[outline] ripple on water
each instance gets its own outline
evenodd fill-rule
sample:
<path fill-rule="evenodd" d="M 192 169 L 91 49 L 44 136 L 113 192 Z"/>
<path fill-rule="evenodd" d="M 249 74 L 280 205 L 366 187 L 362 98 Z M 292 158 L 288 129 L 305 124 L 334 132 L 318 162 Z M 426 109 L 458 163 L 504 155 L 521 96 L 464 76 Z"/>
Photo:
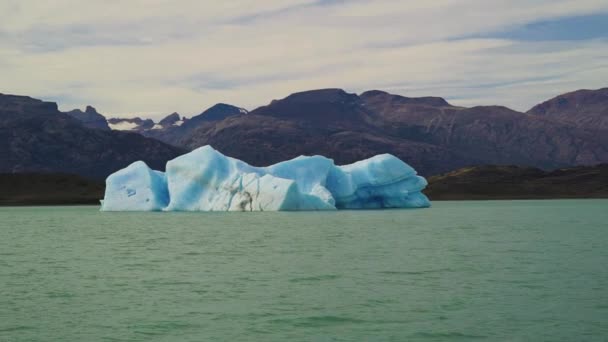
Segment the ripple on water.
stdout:
<path fill-rule="evenodd" d="M 274 319 L 269 321 L 269 323 L 282 325 L 286 325 L 296 327 L 301 327 L 312 328 L 334 326 L 340 325 L 355 324 L 365 323 L 366 321 L 349 317 L 343 316 L 336 316 L 329 315 L 325 316 L 316 316 L 302 317 L 287 319 Z"/>
<path fill-rule="evenodd" d="M 314 282 L 337 279 L 341 277 L 340 275 L 330 274 L 328 275 L 311 276 L 307 277 L 301 277 L 289 279 L 289 282 L 297 283 L 302 282 Z"/>
<path fill-rule="evenodd" d="M 191 329 L 199 327 L 199 325 L 183 321 L 157 321 L 157 322 L 146 324 L 138 324 L 130 326 L 129 329 L 130 330 L 137 334 L 150 336 L 169 335 L 179 335 L 180 331 Z"/>
<path fill-rule="evenodd" d="M 448 272 L 452 272 L 452 269 L 446 268 L 442 269 L 430 269 L 426 270 L 410 271 L 379 271 L 378 273 L 382 274 L 391 275 L 419 275 L 432 274 Z"/>
<path fill-rule="evenodd" d="M 428 339 L 444 341 L 449 340 L 459 340 L 466 341 L 474 339 L 487 339 L 489 336 L 481 335 L 477 335 L 469 334 L 458 332 L 416 332 L 409 337 L 416 338 Z"/>
<path fill-rule="evenodd" d="M 33 330 L 36 328 L 32 326 L 22 325 L 18 325 L 16 326 L 0 327 L 0 332 L 17 332 L 22 331 Z"/>

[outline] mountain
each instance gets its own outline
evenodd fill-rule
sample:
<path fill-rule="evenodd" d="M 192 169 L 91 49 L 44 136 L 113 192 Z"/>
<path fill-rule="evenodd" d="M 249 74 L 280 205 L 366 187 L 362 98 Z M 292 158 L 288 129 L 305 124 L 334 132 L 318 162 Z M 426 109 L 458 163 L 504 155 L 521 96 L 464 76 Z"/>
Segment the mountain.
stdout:
<path fill-rule="evenodd" d="M 225 119 L 229 117 L 248 113 L 247 110 L 231 105 L 223 103 L 218 103 L 207 109 L 198 115 L 192 117 L 188 122 L 183 125 L 183 128 L 189 129 L 194 128 L 198 125 L 203 122 L 208 122 L 219 121 Z"/>
<path fill-rule="evenodd" d="M 202 125 L 223 120 L 229 117 L 234 116 L 247 114 L 247 110 L 231 105 L 222 103 L 218 103 L 199 114 L 189 119 L 181 116 L 175 112 L 162 119 L 157 123 L 150 119 L 143 119 L 138 117 L 132 118 L 112 118 L 107 120 L 111 129 L 116 130 L 136 132 L 147 137 L 153 138 L 175 146 L 182 146 L 181 139 L 193 130 Z"/>
<path fill-rule="evenodd" d="M 472 200 L 505 199 L 534 199 L 557 198 L 608 198 L 608 164 L 593 166 L 583 166 L 546 172 L 540 169 L 516 166 L 483 166 L 471 167 L 457 170 L 444 175 L 434 176 L 428 179 L 429 185 L 424 191 L 431 200 Z"/>
<path fill-rule="evenodd" d="M 500 106 L 458 107 L 439 97 L 406 97 L 373 89 L 358 95 L 339 89 L 319 89 L 292 94 L 249 112 L 236 106 L 220 103 L 189 119 L 173 113 L 156 123 L 148 118 L 108 119 L 110 130 L 90 129 L 91 124 L 75 111 L 70 112 L 80 120 L 57 111 L 56 105 L 29 98 L 3 95 L 0 117 L 0 138 L 5 140 L 10 152 L 0 160 L 0 172 L 43 171 L 69 172 L 100 177 L 132 160 L 143 159 L 150 162 L 152 167 L 161 168 L 169 156 L 209 144 L 223 153 L 255 165 L 267 165 L 298 156 L 320 154 L 333 158 L 339 164 L 351 163 L 381 153 L 390 153 L 408 162 L 423 175 L 435 175 L 471 165 L 516 165 L 550 169 L 581 165 L 591 165 L 608 162 L 608 129 L 602 129 L 602 116 L 608 105 L 603 103 L 605 89 L 569 93 L 548 101 L 524 113 Z M 559 115 L 560 109 L 566 111 L 576 107 L 580 110 L 575 114 Z M 88 106 L 84 113 L 99 114 L 94 108 Z M 595 124 L 584 124 L 589 116 Z M 155 139 L 144 139 L 134 133 Z M 565 120 L 577 116 L 576 121 Z M 171 147 L 156 140 L 175 146 Z"/>
<path fill-rule="evenodd" d="M 601 135 L 594 131 L 576 128 L 560 122 L 519 112 L 500 106 L 481 106 L 468 108 L 440 105 L 412 104 L 410 99 L 375 91 L 372 95 L 364 93 L 361 97 L 366 108 L 377 115 L 378 121 L 389 135 L 406 136 L 412 139 L 445 147 L 473 157 L 481 162 L 475 164 L 512 164 L 532 166 L 548 169 L 576 165 L 592 165 L 608 161 L 608 135 Z"/>
<path fill-rule="evenodd" d="M 175 125 L 180 126 L 183 122 L 183 120 L 180 115 L 176 112 L 175 112 L 165 117 L 165 118 L 159 121 L 158 125 L 163 128 L 167 128 Z"/>
<path fill-rule="evenodd" d="M 334 158 L 338 164 L 348 163 L 373 156 L 379 153 L 391 153 L 415 165 L 425 165 L 427 171 L 435 171 L 435 166 L 445 160 L 444 167 L 452 169 L 460 165 L 451 162 L 458 159 L 454 153 L 442 147 L 393 136 L 387 136 L 384 131 L 374 126 L 371 121 L 373 117 L 360 104 L 357 96 L 338 89 L 321 90 L 294 94 L 283 100 L 276 100 L 267 106 L 261 107 L 246 115 L 236 116 L 220 121 L 203 125 L 185 135 L 182 140 L 183 146 L 191 149 L 208 143 L 226 154 L 246 161 L 255 165 L 265 165 L 278 162 L 302 154 L 308 155 L 319 154 Z M 463 157 L 469 163 L 474 161 L 469 158 Z"/>
<path fill-rule="evenodd" d="M 560 95 L 547 101 L 535 106 L 526 113 L 556 120 L 574 125 L 581 128 L 608 130 L 608 88 L 595 90 L 580 90 Z"/>
<path fill-rule="evenodd" d="M 87 106 L 84 112 L 79 109 L 75 109 L 65 113 L 80 121 L 86 127 L 90 128 L 106 130 L 110 130 L 110 127 L 109 127 L 105 117 L 96 111 L 98 110 L 91 106 Z"/>
<path fill-rule="evenodd" d="M 502 106 L 483 106 L 468 108 L 453 106 L 443 99 L 436 97 L 411 98 L 374 90 L 358 95 L 348 93 L 340 89 L 322 89 L 297 93 L 254 110 L 246 115 L 232 116 L 220 121 L 204 123 L 184 134 L 178 142 L 185 148 L 190 149 L 209 144 L 226 154 L 256 165 L 266 165 L 304 154 L 320 154 L 333 158 L 339 163 L 349 163 L 381 153 L 391 153 L 408 162 L 424 175 L 438 174 L 469 165 L 496 164 L 516 164 L 550 169 L 574 165 L 590 165 L 608 161 L 608 134 L 600 134 L 596 131 L 578 128 L 566 123 L 534 115 L 518 112 Z"/>
<path fill-rule="evenodd" d="M 235 106 L 222 103 L 218 103 L 199 114 L 189 119 L 184 118 L 180 120 L 176 120 L 179 114 L 174 113 L 166 117 L 151 129 L 140 131 L 144 136 L 151 137 L 175 146 L 183 146 L 182 141 L 183 137 L 188 135 L 192 131 L 198 128 L 199 126 L 217 122 L 234 116 L 238 116 L 247 114 L 247 110 Z"/>
<path fill-rule="evenodd" d="M 143 137 L 139 134 L 87 128 L 78 120 L 67 114 L 59 112 L 55 103 L 38 100 L 31 97 L 0 94 L 0 173 L 47 172 L 69 173 L 94 178 L 102 178 L 134 161 L 142 159 L 153 168 L 164 168 L 165 162 L 183 153 L 182 149 L 165 144 L 156 140 Z"/>

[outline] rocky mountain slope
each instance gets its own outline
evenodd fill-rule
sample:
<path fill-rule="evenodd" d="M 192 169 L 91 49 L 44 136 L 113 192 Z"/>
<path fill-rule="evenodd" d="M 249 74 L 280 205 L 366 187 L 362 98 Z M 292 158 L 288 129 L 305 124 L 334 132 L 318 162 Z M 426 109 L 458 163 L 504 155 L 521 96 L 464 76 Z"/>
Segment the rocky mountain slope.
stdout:
<path fill-rule="evenodd" d="M 199 114 L 189 118 L 183 117 L 178 113 L 175 112 L 156 122 L 151 119 L 143 119 L 139 117 L 127 118 L 115 118 L 103 119 L 107 122 L 106 126 L 113 130 L 120 131 L 136 132 L 144 136 L 153 138 L 175 146 L 181 146 L 183 137 L 199 126 L 204 124 L 223 120 L 229 117 L 234 116 L 248 114 L 245 109 L 222 103 L 218 103 Z M 86 125 L 87 123 L 83 116 L 74 116 Z"/>
<path fill-rule="evenodd" d="M 535 106 L 527 112 L 528 114 L 545 117 L 574 125 L 581 128 L 596 129 L 604 130 L 608 129 L 608 88 L 604 88 L 597 90 L 580 90 L 561 95 Z"/>
<path fill-rule="evenodd" d="M 65 113 L 67 114 L 83 123 L 84 126 L 90 128 L 106 130 L 111 130 L 105 117 L 96 111 L 98 110 L 91 106 L 87 106 L 84 112 L 79 109 L 75 109 Z"/>
<path fill-rule="evenodd" d="M 133 160 L 142 159 L 150 162 L 152 167 L 160 168 L 170 156 L 208 144 L 225 154 L 256 165 L 267 165 L 298 156 L 320 154 L 333 158 L 339 164 L 349 163 L 381 153 L 391 153 L 411 164 L 423 175 L 435 175 L 471 165 L 510 164 L 550 169 L 580 165 L 591 165 L 608 162 L 608 129 L 603 129 L 602 122 L 608 103 L 604 102 L 606 88 L 595 91 L 579 91 L 563 95 L 535 107 L 526 114 L 499 106 L 457 107 L 438 97 L 406 97 L 375 90 L 356 95 L 337 89 L 322 89 L 296 93 L 249 112 L 239 107 L 220 103 L 189 119 L 173 113 L 157 123 L 149 119 L 134 118 L 106 120 L 109 130 L 98 122 L 100 115 L 93 107 L 65 114 L 57 112 L 56 105 L 25 97 L 2 95 L 0 101 L 0 139 L 4 139 L 8 148 L 0 159 L 0 172 L 45 171 L 60 171 L 100 177 Z M 144 139 L 141 135 L 157 140 Z M 168 146 L 156 140 L 176 146 Z"/>
<path fill-rule="evenodd" d="M 78 120 L 67 114 L 59 112 L 55 103 L 41 101 L 30 97 L 0 94 L 0 172 L 7 173 L 40 172 L 57 172 L 77 174 L 93 178 L 102 178 L 134 161 L 142 159 L 152 167 L 164 168 L 165 162 L 183 153 L 182 149 L 168 145 L 156 140 L 143 137 L 138 134 L 87 128 Z"/>
<path fill-rule="evenodd" d="M 185 147 L 182 143 L 182 139 L 200 126 L 217 122 L 233 116 L 240 116 L 248 113 L 245 109 L 223 103 L 219 103 L 188 119 L 182 117 L 181 121 L 177 120 L 174 113 L 161 120 L 157 125 L 150 129 L 139 132 L 145 136 L 154 138 L 175 146 L 180 146 Z"/>
<path fill-rule="evenodd" d="M 406 161 L 425 175 L 432 175 L 471 165 L 494 164 L 516 164 L 548 169 L 576 165 L 592 165 L 608 161 L 608 134 L 598 134 L 597 130 L 576 127 L 560 121 L 519 112 L 500 106 L 485 106 L 466 108 L 453 106 L 443 99 L 435 97 L 410 98 L 379 91 L 369 91 L 360 95 L 350 94 L 340 89 L 323 89 L 297 93 L 254 110 L 247 115 L 229 117 L 221 121 L 205 123 L 184 135 L 179 142 L 181 146 L 190 149 L 209 144 L 226 154 L 256 165 L 270 164 L 302 154 L 320 154 L 333 158 L 339 163 L 348 163 L 380 153 L 391 153 Z"/>

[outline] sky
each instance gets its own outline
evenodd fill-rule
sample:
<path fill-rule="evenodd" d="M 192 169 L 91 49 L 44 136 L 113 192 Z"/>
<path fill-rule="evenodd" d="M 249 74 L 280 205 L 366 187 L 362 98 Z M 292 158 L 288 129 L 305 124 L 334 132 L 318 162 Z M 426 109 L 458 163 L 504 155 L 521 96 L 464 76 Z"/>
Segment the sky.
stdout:
<path fill-rule="evenodd" d="M 157 119 L 175 111 L 189 117 L 220 101 L 251 109 L 298 91 L 322 88 L 341 88 L 354 93 L 377 89 L 407 96 L 442 96 L 455 105 L 468 106 L 498 104 L 524 111 L 538 103 L 567 91 L 608 87 L 608 0 L 436 0 L 432 1 L 354 0 L 240 0 L 222 1 L 200 0 L 1 0 L 0 5 L 0 93 L 27 95 L 59 103 L 61 111 L 92 105 L 107 117 L 148 117 Z"/>

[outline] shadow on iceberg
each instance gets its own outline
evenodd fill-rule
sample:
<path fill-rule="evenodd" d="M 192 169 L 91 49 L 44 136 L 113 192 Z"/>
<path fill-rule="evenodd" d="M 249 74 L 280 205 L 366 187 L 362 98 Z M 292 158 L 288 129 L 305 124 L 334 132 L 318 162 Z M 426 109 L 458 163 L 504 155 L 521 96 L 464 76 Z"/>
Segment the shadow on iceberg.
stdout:
<path fill-rule="evenodd" d="M 302 156 L 266 167 L 253 167 L 242 161 L 225 156 L 210 146 L 204 146 L 167 162 L 166 173 L 150 169 L 143 161 L 138 161 L 106 178 L 106 192 L 101 207 L 101 211 L 278 211 L 401 208 L 418 208 L 431 206 L 428 198 L 420 192 L 428 185 L 425 179 L 417 175 L 414 169 L 393 155 L 383 154 L 348 165 L 336 166 L 332 160 L 321 156 Z"/>

